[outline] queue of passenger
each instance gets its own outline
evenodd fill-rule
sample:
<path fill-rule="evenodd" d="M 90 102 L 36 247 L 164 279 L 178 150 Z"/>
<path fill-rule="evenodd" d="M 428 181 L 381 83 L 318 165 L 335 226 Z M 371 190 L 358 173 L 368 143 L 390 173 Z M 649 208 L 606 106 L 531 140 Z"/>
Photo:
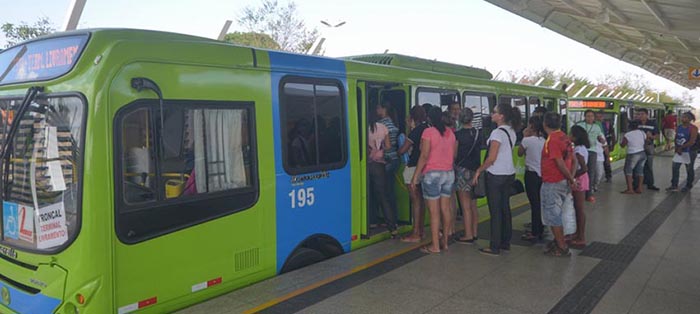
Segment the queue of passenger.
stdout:
<path fill-rule="evenodd" d="M 388 184 L 398 166 L 398 155 L 409 154 L 402 179 L 409 187 L 413 220 L 413 231 L 400 240 L 407 242 L 420 242 L 425 234 L 423 230 L 426 205 L 431 218 L 430 229 L 431 244 L 420 249 L 425 253 L 434 254 L 447 250 L 451 239 L 460 244 L 474 244 L 478 237 L 478 213 L 476 203 L 478 197 L 487 197 L 490 215 L 490 242 L 488 247 L 480 249 L 480 253 L 495 256 L 510 249 L 513 231 L 510 203 L 511 192 L 515 179 L 515 168 L 512 154 L 520 127 L 520 111 L 509 104 L 499 104 L 492 110 L 491 121 L 497 125 L 485 142 L 487 149 L 486 157 L 481 164 L 481 149 L 485 136 L 482 129 L 473 127 L 474 112 L 457 104 L 449 106 L 444 113 L 439 107 L 425 104 L 411 108 L 408 124 L 411 130 L 400 148 L 392 141 L 392 137 L 399 137 L 390 103 L 377 106 L 375 123 L 370 125 L 369 158 L 368 166 L 373 195 L 378 202 L 389 231 L 396 236 L 396 207 L 392 189 Z M 545 254 L 552 256 L 570 256 L 569 247 L 581 249 L 586 246 L 586 230 L 585 201 L 594 202 L 593 193 L 605 176 L 607 182 L 610 178 L 608 145 L 614 145 L 612 126 L 601 115 L 590 110 L 585 112 L 585 120 L 572 127 L 568 135 L 561 130 L 562 116 L 538 106 L 523 131 L 523 138 L 517 148 L 518 156 L 525 156 L 525 190 L 531 206 L 531 228 L 520 239 L 530 241 L 541 241 L 544 237 L 544 225 L 550 228 L 554 238 L 546 247 Z M 648 161 L 653 153 L 653 141 L 660 134 L 644 109 L 638 109 L 638 119 L 629 123 L 629 130 L 621 139 L 620 145 L 628 150 L 624 170 L 627 187 L 624 194 L 638 194 L 643 192 L 642 185 L 654 191 L 653 170 Z M 690 190 L 694 176 L 694 161 L 697 156 L 698 130 L 691 122 L 695 119 L 691 113 L 684 113 L 674 133 L 675 151 L 672 182 L 667 191 L 678 191 L 680 165 L 686 165 L 688 181 L 683 191 Z M 464 233 L 454 236 L 455 212 L 461 210 Z M 390 129 L 396 129 L 393 136 Z"/>

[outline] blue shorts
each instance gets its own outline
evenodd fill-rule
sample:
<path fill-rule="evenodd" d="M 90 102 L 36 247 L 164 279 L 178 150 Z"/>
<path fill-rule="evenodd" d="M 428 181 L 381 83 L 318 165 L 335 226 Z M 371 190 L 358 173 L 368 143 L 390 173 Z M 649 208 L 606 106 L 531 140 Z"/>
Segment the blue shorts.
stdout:
<path fill-rule="evenodd" d="M 644 172 L 644 168 L 647 158 L 646 153 L 644 151 L 636 153 L 627 155 L 625 161 L 624 167 L 624 171 L 625 175 L 630 176 L 634 175 L 637 176 L 643 176 Z"/>
<path fill-rule="evenodd" d="M 430 171 L 424 174 L 421 185 L 424 199 L 433 200 L 443 197 L 451 197 L 453 190 L 454 179 L 455 179 L 453 169 L 448 171 Z"/>
<path fill-rule="evenodd" d="M 543 182 L 540 193 L 542 206 L 542 221 L 544 225 L 551 226 L 563 226 L 563 221 L 562 216 L 565 206 L 573 206 L 573 200 L 571 196 L 571 191 L 567 181 L 565 180 L 553 183 L 547 182 Z"/>

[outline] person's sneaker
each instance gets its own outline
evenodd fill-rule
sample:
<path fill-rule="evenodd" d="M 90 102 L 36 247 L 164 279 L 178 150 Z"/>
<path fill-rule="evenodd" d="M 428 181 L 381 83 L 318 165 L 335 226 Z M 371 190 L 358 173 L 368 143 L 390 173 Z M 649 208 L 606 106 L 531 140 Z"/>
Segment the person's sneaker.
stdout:
<path fill-rule="evenodd" d="M 610 183 L 611 181 L 611 177 L 607 177 L 605 180 L 606 183 Z"/>
<path fill-rule="evenodd" d="M 666 191 L 669 192 L 677 192 L 679 191 L 678 187 L 672 187 L 674 186 L 667 188 Z"/>
<path fill-rule="evenodd" d="M 682 192 L 684 193 L 689 191 L 691 189 L 687 187 L 683 187 L 681 190 L 681 192 Z"/>
<path fill-rule="evenodd" d="M 649 190 L 657 191 L 661 190 L 657 187 L 652 185 L 653 186 L 647 186 L 648 191 Z"/>
<path fill-rule="evenodd" d="M 595 203 L 596 201 L 595 197 L 594 196 L 590 196 L 586 198 L 586 201 L 591 203 Z"/>

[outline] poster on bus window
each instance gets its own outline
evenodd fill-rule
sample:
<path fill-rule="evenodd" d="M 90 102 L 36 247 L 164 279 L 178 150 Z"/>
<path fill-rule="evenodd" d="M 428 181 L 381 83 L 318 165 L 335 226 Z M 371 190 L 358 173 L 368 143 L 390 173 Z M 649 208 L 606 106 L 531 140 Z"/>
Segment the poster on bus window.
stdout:
<path fill-rule="evenodd" d="M 42 249 L 50 248 L 61 245 L 68 240 L 68 235 L 65 214 L 64 203 L 61 202 L 44 207 L 39 208 L 35 216 L 36 231 L 37 239 L 37 248 Z"/>
<path fill-rule="evenodd" d="M 4 238 L 11 239 L 19 240 L 19 227 L 17 222 L 18 210 L 18 204 L 10 202 L 3 202 L 3 234 Z"/>
<path fill-rule="evenodd" d="M 27 242 L 34 243 L 34 208 L 30 206 L 22 205 L 20 204 L 18 207 L 18 216 L 19 235 L 19 239 Z"/>

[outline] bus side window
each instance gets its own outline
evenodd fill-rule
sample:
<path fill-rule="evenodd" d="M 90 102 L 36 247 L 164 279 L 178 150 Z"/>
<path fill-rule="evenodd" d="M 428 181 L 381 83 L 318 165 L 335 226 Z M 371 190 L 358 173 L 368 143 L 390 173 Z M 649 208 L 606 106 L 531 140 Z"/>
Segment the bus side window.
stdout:
<path fill-rule="evenodd" d="M 488 138 L 493 128 L 490 115 L 492 106 L 495 106 L 495 95 L 491 94 L 475 92 L 464 92 L 463 98 L 464 100 L 464 107 L 469 108 L 474 112 L 474 118 L 472 124 L 476 129 L 482 129 L 484 135 L 484 139 Z M 485 142 L 481 144 L 485 146 Z"/>
<path fill-rule="evenodd" d="M 345 108 L 340 83 L 334 80 L 322 79 L 313 79 L 290 78 L 283 80 L 280 98 L 280 107 L 284 163 L 285 170 L 290 174 L 297 174 L 336 169 L 342 167 L 346 160 L 346 145 Z"/>
<path fill-rule="evenodd" d="M 167 103 L 161 115 L 159 105 L 152 102 L 146 103 L 142 101 L 118 113 L 115 123 L 119 128 L 118 139 L 121 161 L 118 167 L 122 173 L 117 191 L 121 193 L 117 199 L 117 233 L 122 241 L 131 243 L 179 229 L 209 219 L 250 207 L 256 201 L 257 189 L 257 179 L 253 124 L 253 102 L 248 102 L 172 101 Z"/>
<path fill-rule="evenodd" d="M 139 203 L 156 200 L 155 188 L 154 155 L 155 149 L 153 141 L 154 136 L 152 126 L 151 111 L 147 108 L 140 108 L 126 115 L 122 121 L 122 155 L 124 200 L 128 203 Z"/>

